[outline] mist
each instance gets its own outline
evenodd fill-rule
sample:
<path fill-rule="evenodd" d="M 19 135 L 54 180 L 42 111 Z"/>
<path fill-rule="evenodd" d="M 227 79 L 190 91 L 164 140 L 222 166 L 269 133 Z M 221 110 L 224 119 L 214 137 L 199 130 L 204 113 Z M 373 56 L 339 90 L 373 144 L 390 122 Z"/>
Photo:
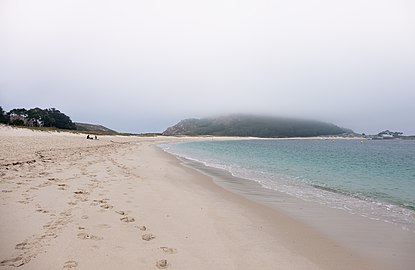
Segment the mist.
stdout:
<path fill-rule="evenodd" d="M 122 132 L 160 132 L 182 119 L 232 113 L 248 113 L 309 118 L 331 122 L 358 132 L 373 133 L 388 129 L 414 135 L 415 95 L 415 5 L 413 1 L 330 1 L 326 0 L 318 1 L 191 1 L 28 1 L 2 0 L 0 4 L 0 105 L 5 111 L 18 107 L 55 107 L 71 117 L 72 121 L 100 124 Z"/>

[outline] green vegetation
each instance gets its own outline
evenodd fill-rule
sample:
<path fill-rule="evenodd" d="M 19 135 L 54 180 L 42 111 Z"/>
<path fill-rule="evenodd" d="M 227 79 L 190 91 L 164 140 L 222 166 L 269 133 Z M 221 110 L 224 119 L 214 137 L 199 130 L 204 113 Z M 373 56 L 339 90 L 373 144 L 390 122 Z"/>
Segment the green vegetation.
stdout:
<path fill-rule="evenodd" d="M 9 118 L 8 116 L 1 106 L 0 107 L 0 123 L 4 123 L 5 124 L 9 123 Z"/>
<path fill-rule="evenodd" d="M 41 131 L 54 131 L 58 132 L 65 131 L 65 132 L 99 135 L 113 135 L 130 136 L 149 137 L 160 136 L 160 133 L 146 133 L 142 134 L 120 133 L 101 125 L 98 125 L 72 122 L 70 118 L 56 109 L 42 109 L 38 108 L 30 109 L 21 108 L 13 109 L 6 113 L 0 105 L 0 123 L 7 124 L 27 129 Z"/>
<path fill-rule="evenodd" d="M 28 110 L 24 108 L 19 108 L 10 110 L 6 114 L 0 106 L 0 122 L 6 124 L 22 126 L 39 127 L 53 127 L 61 129 L 75 130 L 76 126 L 67 115 L 54 108 L 46 109 L 34 108 Z"/>
<path fill-rule="evenodd" d="M 309 120 L 282 118 L 248 115 L 238 115 L 233 115 L 214 118 L 192 119 L 183 120 L 174 126 L 167 129 L 163 134 L 168 136 L 175 135 L 187 135 L 194 136 L 201 135 L 224 136 L 260 137 L 265 138 L 303 137 L 308 137 L 326 135 L 337 135 L 353 131 L 341 128 L 333 124 Z"/>
<path fill-rule="evenodd" d="M 19 119 L 16 119 L 12 121 L 11 120 L 10 125 L 19 126 L 24 126 L 25 124 L 23 120 Z"/>

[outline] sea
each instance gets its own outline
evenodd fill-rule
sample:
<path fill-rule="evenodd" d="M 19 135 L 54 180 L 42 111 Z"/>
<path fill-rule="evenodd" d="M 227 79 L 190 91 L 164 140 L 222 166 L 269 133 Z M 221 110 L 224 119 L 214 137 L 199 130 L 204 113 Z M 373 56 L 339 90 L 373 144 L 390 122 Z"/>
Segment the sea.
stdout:
<path fill-rule="evenodd" d="M 160 144 L 162 149 L 176 156 L 188 165 L 225 171 L 233 176 L 241 182 L 246 181 L 255 182 L 260 189 L 275 191 L 275 197 L 282 193 L 292 196 L 304 201 L 317 203 L 333 208 L 341 209 L 350 213 L 373 219 L 395 224 L 405 230 L 415 232 L 415 141 L 407 140 L 365 140 L 343 139 L 322 139 L 263 139 L 241 140 L 211 140 Z"/>

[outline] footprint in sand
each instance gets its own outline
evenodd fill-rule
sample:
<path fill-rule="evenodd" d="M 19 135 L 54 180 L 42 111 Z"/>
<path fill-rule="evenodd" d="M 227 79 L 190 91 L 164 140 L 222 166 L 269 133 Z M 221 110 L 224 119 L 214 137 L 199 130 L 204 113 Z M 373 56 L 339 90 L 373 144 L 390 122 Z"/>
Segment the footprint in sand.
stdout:
<path fill-rule="evenodd" d="M 93 240 L 101 240 L 104 238 L 102 237 L 101 237 L 93 235 L 86 233 L 78 233 L 77 235 L 79 239 L 83 239 L 88 240 L 88 239 Z"/>
<path fill-rule="evenodd" d="M 54 238 L 57 238 L 58 237 L 57 234 L 53 233 L 47 233 L 42 235 L 41 234 L 40 239 Z"/>
<path fill-rule="evenodd" d="M 156 267 L 160 269 L 166 269 L 169 265 L 167 261 L 168 260 L 162 259 L 164 260 L 160 260 L 156 262 Z"/>
<path fill-rule="evenodd" d="M 70 260 L 71 261 L 66 261 L 63 266 L 63 269 L 70 269 L 75 268 L 79 265 L 78 264 L 76 261 Z"/>
<path fill-rule="evenodd" d="M 127 223 L 133 222 L 136 220 L 134 218 L 126 216 L 125 216 L 121 218 L 120 219 L 120 220 Z"/>
<path fill-rule="evenodd" d="M 156 238 L 153 234 L 145 234 L 143 235 L 142 236 L 142 240 L 146 241 L 150 241 Z"/>
<path fill-rule="evenodd" d="M 113 208 L 113 206 L 108 204 L 104 204 L 100 205 L 100 207 L 105 209 L 109 209 Z"/>
<path fill-rule="evenodd" d="M 88 195 L 89 193 L 85 191 L 81 190 L 77 190 L 79 191 L 75 191 L 74 194 L 79 195 Z"/>
<path fill-rule="evenodd" d="M 63 183 L 59 183 L 58 185 L 57 183 L 58 189 L 59 190 L 66 190 L 67 185 Z"/>
<path fill-rule="evenodd" d="M 22 250 L 29 249 L 30 247 L 30 243 L 27 242 L 27 241 L 23 241 L 25 242 L 20 243 L 15 246 L 15 249 Z"/>
<path fill-rule="evenodd" d="M 175 254 L 177 253 L 177 249 L 173 248 L 165 247 L 160 247 L 160 248 L 164 253 L 169 254 Z"/>
<path fill-rule="evenodd" d="M 92 201 L 96 204 L 95 205 L 99 204 L 103 204 L 107 203 L 109 199 L 95 199 Z"/>
<path fill-rule="evenodd" d="M 76 198 L 76 199 L 81 201 L 84 202 L 88 201 L 88 197 L 89 193 L 84 191 L 76 191 L 75 190 L 74 195 L 75 193 L 74 198 Z"/>
<path fill-rule="evenodd" d="M 25 264 L 31 260 L 28 258 L 24 258 L 21 256 L 19 256 L 11 259 L 7 259 L 0 262 L 0 266 L 10 266 L 19 267 Z"/>
<path fill-rule="evenodd" d="M 24 198 L 24 200 L 19 200 L 18 203 L 27 204 L 28 204 L 32 201 L 34 201 L 29 198 Z"/>
<path fill-rule="evenodd" d="M 121 215 L 125 215 L 126 213 L 123 211 L 116 211 L 114 212 Z"/>
<path fill-rule="evenodd" d="M 142 231 L 146 231 L 147 230 L 146 226 L 134 226 L 137 228 Z"/>

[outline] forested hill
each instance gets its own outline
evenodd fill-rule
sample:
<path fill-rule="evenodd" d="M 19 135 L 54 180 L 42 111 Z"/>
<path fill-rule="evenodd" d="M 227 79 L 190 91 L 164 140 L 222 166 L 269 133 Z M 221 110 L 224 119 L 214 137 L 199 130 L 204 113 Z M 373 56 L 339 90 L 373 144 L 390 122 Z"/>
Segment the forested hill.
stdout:
<path fill-rule="evenodd" d="M 0 122 L 6 124 L 18 126 L 45 127 L 52 127 L 62 129 L 76 130 L 75 124 L 71 121 L 70 117 L 61 112 L 55 108 L 43 109 L 37 107 L 31 109 L 19 108 L 13 109 L 8 112 L 3 111 L 2 107 L 0 105 Z"/>
<path fill-rule="evenodd" d="M 24 108 L 19 108 L 13 109 L 8 112 L 4 111 L 0 105 L 0 123 L 2 123 L 17 126 L 44 127 L 49 127 L 61 129 L 77 130 L 87 132 L 113 134 L 118 133 L 115 131 L 100 125 L 72 122 L 69 116 L 66 115 L 58 110 L 54 108 L 45 109 L 37 108 L 26 109 Z"/>
<path fill-rule="evenodd" d="M 308 137 L 326 135 L 337 135 L 345 133 L 350 133 L 353 131 L 342 128 L 330 123 L 326 123 L 318 121 L 297 119 L 273 117 L 237 114 L 233 115 L 211 118 L 193 119 L 186 119 L 169 128 L 162 134 L 167 136 L 184 135 L 196 136 L 197 135 L 228 136 L 257 137 L 268 138 L 301 137 Z"/>

